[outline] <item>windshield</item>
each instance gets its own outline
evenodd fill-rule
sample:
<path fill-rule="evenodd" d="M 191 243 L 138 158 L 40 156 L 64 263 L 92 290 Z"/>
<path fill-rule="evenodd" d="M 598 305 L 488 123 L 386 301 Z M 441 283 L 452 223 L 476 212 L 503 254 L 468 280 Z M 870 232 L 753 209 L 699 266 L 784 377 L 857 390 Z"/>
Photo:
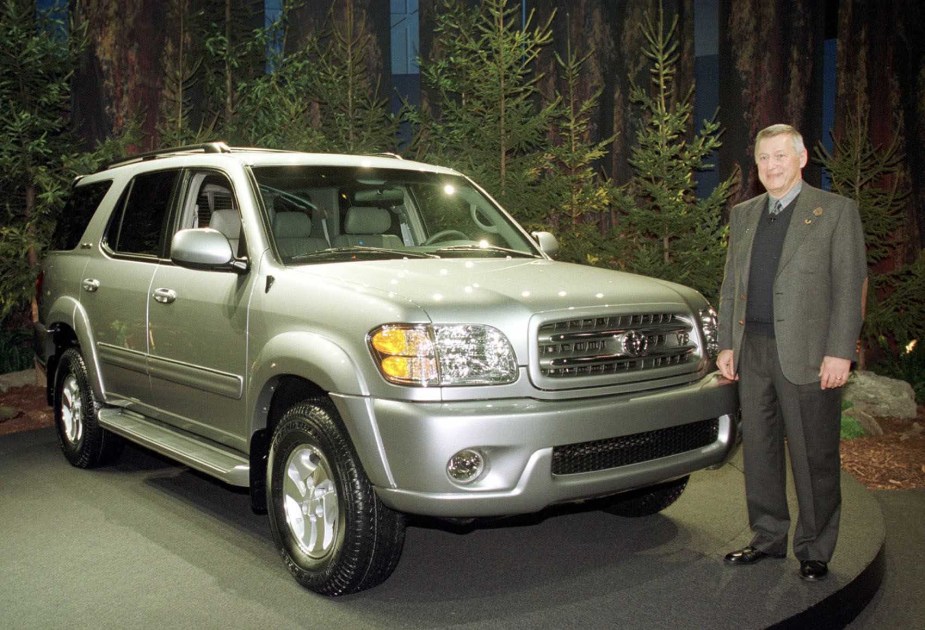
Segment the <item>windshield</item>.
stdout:
<path fill-rule="evenodd" d="M 464 177 L 430 172 L 344 167 L 292 166 L 253 167 L 253 171 L 268 215 L 277 250 L 286 264 L 294 264 L 382 258 L 478 257 L 538 257 L 539 253 L 515 223 Z"/>

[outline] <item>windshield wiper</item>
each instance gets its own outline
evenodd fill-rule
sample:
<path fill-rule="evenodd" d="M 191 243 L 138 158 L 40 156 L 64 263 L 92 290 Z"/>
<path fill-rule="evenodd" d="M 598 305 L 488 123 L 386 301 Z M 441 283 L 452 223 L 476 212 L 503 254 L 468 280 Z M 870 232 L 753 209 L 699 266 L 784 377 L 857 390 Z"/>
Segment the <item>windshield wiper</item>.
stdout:
<path fill-rule="evenodd" d="M 474 253 L 499 254 L 507 256 L 522 257 L 536 257 L 536 254 L 519 250 L 491 245 L 486 246 L 475 244 L 468 244 L 466 245 L 454 245 L 441 248 L 434 251 L 434 254 L 438 255 L 446 253 Z"/>
<path fill-rule="evenodd" d="M 440 258 L 435 254 L 398 249 L 361 246 L 342 247 L 330 248 L 298 255 L 292 257 L 291 261 L 336 260 L 367 260 L 383 258 L 393 258 L 397 259 L 408 258 Z"/>

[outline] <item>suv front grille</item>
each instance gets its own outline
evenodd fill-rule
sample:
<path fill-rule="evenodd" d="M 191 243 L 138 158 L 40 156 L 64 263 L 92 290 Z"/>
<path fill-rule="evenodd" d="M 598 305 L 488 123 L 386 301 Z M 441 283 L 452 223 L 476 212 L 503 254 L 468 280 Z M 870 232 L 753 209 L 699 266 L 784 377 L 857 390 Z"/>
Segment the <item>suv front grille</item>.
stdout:
<path fill-rule="evenodd" d="M 558 379 L 614 375 L 680 365 L 697 360 L 697 347 L 691 322 L 675 313 L 636 313 L 635 314 L 594 316 L 548 322 L 539 327 L 537 341 L 540 372 L 544 377 Z"/>
<path fill-rule="evenodd" d="M 677 454 L 708 446 L 717 440 L 719 428 L 719 420 L 714 418 L 693 423 L 613 438 L 554 447 L 552 458 L 552 475 L 563 475 L 590 472 L 615 468 Z"/>

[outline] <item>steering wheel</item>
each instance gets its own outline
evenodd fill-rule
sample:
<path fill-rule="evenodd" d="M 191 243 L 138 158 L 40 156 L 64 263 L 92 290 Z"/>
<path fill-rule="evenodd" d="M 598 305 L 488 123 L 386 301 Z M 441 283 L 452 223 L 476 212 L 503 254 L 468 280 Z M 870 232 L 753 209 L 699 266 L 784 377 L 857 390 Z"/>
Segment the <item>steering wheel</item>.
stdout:
<path fill-rule="evenodd" d="M 459 237 L 464 240 L 470 240 L 466 234 L 458 230 L 450 229 L 439 231 L 426 239 L 422 245 L 430 245 L 443 240 L 447 240 L 447 237 L 454 236 Z"/>

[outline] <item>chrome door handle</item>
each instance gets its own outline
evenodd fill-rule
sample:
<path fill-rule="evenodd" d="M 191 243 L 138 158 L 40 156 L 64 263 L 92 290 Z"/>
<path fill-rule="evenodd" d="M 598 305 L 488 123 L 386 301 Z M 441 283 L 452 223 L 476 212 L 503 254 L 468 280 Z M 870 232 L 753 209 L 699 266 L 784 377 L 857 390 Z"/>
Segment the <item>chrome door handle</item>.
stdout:
<path fill-rule="evenodd" d="M 100 281 L 96 279 L 88 278 L 82 279 L 82 287 L 85 291 L 90 292 L 95 292 L 99 289 L 100 285 Z"/>
<path fill-rule="evenodd" d="M 153 297 L 156 302 L 163 304 L 168 304 L 175 301 L 177 297 L 177 293 L 173 290 L 165 288 L 156 288 L 153 293 Z"/>

